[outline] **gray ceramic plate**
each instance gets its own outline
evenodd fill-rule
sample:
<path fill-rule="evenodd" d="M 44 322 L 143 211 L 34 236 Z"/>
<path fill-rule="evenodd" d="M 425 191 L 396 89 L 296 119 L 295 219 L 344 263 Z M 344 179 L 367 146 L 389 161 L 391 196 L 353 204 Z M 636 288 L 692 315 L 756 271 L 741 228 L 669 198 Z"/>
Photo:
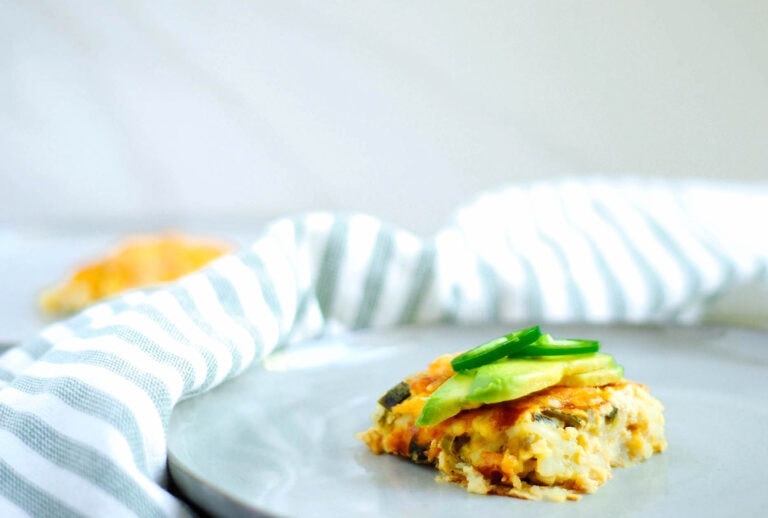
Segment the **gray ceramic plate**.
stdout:
<path fill-rule="evenodd" d="M 273 355 L 267 362 L 214 390 L 180 404 L 172 416 L 168 441 L 171 473 L 183 493 L 209 513 L 224 516 L 444 517 L 448 516 L 609 517 L 646 516 L 761 516 L 768 502 L 764 486 L 768 454 L 768 334 L 729 328 L 608 327 L 574 326 L 547 326 L 545 330 L 557 336 L 595 338 L 625 366 L 625 377 L 646 383 L 666 407 L 668 450 L 639 466 L 614 470 L 614 476 L 598 492 L 575 503 L 528 502 L 509 498 L 472 495 L 459 486 L 434 482 L 434 470 L 389 456 L 373 456 L 354 434 L 368 427 L 377 398 L 406 375 L 419 370 L 438 354 L 465 349 L 511 329 L 507 327 L 414 328 L 353 334 L 305 343 Z"/>

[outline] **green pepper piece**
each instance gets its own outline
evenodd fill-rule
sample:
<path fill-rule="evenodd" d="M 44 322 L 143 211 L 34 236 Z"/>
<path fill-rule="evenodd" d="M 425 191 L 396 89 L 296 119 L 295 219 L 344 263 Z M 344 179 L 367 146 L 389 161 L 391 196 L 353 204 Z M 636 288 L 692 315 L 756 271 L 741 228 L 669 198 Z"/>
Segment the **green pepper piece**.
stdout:
<path fill-rule="evenodd" d="M 459 372 L 470 370 L 495 361 L 508 356 L 518 356 L 517 352 L 539 340 L 542 336 L 539 326 L 534 326 L 529 328 L 523 329 L 500 337 L 480 345 L 454 358 L 451 363 L 454 371 Z"/>
<path fill-rule="evenodd" d="M 517 351 L 513 356 L 547 356 L 570 355 L 588 354 L 597 352 L 600 347 L 600 343 L 594 340 L 572 339 L 554 339 L 551 335 L 547 334 L 542 336 L 534 342 Z"/>

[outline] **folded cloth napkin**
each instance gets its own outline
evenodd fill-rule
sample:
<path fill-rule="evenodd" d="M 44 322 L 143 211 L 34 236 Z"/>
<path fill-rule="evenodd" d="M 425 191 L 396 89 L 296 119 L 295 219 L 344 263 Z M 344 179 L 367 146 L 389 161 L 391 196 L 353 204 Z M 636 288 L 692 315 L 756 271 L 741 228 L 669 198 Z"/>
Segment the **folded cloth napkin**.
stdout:
<path fill-rule="evenodd" d="M 488 194 L 458 211 L 454 220 L 432 238 L 422 239 L 365 215 L 312 214 L 273 222 L 253 245 L 218 260 L 205 269 L 163 287 L 135 291 L 94 306 L 72 318 L 47 327 L 38 336 L 0 356 L 0 515 L 170 516 L 188 514 L 186 506 L 167 492 L 165 434 L 175 403 L 210 389 L 239 373 L 278 347 L 343 330 L 440 322 L 690 322 L 713 321 L 764 326 L 768 307 L 768 242 L 762 229 L 768 220 L 768 189 L 765 185 L 594 179 L 553 181 L 514 186 Z"/>

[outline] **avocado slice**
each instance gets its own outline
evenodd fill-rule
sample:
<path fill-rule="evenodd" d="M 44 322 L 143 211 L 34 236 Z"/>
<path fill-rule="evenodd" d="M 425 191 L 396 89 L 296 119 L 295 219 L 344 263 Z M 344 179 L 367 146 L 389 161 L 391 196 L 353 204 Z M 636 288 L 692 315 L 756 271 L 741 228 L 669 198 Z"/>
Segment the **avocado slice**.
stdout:
<path fill-rule="evenodd" d="M 536 358 L 508 358 L 484 365 L 473 370 L 457 373 L 443 383 L 427 400 L 416 422 L 417 426 L 428 426 L 436 424 L 465 410 L 483 405 L 513 400 L 554 385 L 581 386 L 598 386 L 622 380 L 623 368 L 617 364 L 611 355 L 603 353 Z"/>
<path fill-rule="evenodd" d="M 477 369 L 468 396 L 468 400 L 475 402 L 486 404 L 512 400 L 553 385 L 557 384 L 564 375 L 564 362 L 548 360 L 511 359 L 485 365 Z"/>
<path fill-rule="evenodd" d="M 470 404 L 467 399 L 469 393 L 474 379 L 474 371 L 469 371 L 466 373 L 458 373 L 448 379 L 436 390 L 430 396 L 426 402 L 416 422 L 416 426 L 427 426 L 436 424 L 452 416 L 469 407 L 476 407 L 480 404 Z"/>
<path fill-rule="evenodd" d="M 559 361 L 563 362 L 564 371 L 562 376 L 567 376 L 600 369 L 615 365 L 615 360 L 610 354 L 602 353 L 554 357 L 546 358 L 545 361 Z"/>
<path fill-rule="evenodd" d="M 566 386 L 600 386 L 620 381 L 623 377 L 623 366 L 615 364 L 606 367 L 590 371 L 564 376 L 559 384 Z"/>

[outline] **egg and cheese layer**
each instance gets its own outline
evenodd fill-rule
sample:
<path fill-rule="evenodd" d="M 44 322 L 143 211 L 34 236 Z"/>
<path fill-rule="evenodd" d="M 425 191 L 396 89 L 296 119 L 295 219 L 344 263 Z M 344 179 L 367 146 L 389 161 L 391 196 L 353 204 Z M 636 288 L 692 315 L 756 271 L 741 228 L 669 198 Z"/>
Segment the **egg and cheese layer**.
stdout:
<path fill-rule="evenodd" d="M 576 500 L 581 494 L 595 492 L 611 475 L 611 468 L 638 463 L 665 449 L 663 406 L 643 385 L 625 380 L 598 387 L 575 387 L 553 386 L 516 400 L 487 405 L 464 411 L 435 425 L 418 427 L 415 423 L 427 398 L 453 373 L 450 363 L 451 356 L 446 355 L 433 362 L 428 369 L 405 380 L 398 389 L 405 398 L 390 406 L 385 396 L 379 403 L 373 417 L 375 425 L 359 436 L 375 454 L 388 453 L 405 457 L 416 463 L 433 464 L 439 471 L 438 480 L 459 483 L 472 493 L 505 495 L 527 499 Z"/>

